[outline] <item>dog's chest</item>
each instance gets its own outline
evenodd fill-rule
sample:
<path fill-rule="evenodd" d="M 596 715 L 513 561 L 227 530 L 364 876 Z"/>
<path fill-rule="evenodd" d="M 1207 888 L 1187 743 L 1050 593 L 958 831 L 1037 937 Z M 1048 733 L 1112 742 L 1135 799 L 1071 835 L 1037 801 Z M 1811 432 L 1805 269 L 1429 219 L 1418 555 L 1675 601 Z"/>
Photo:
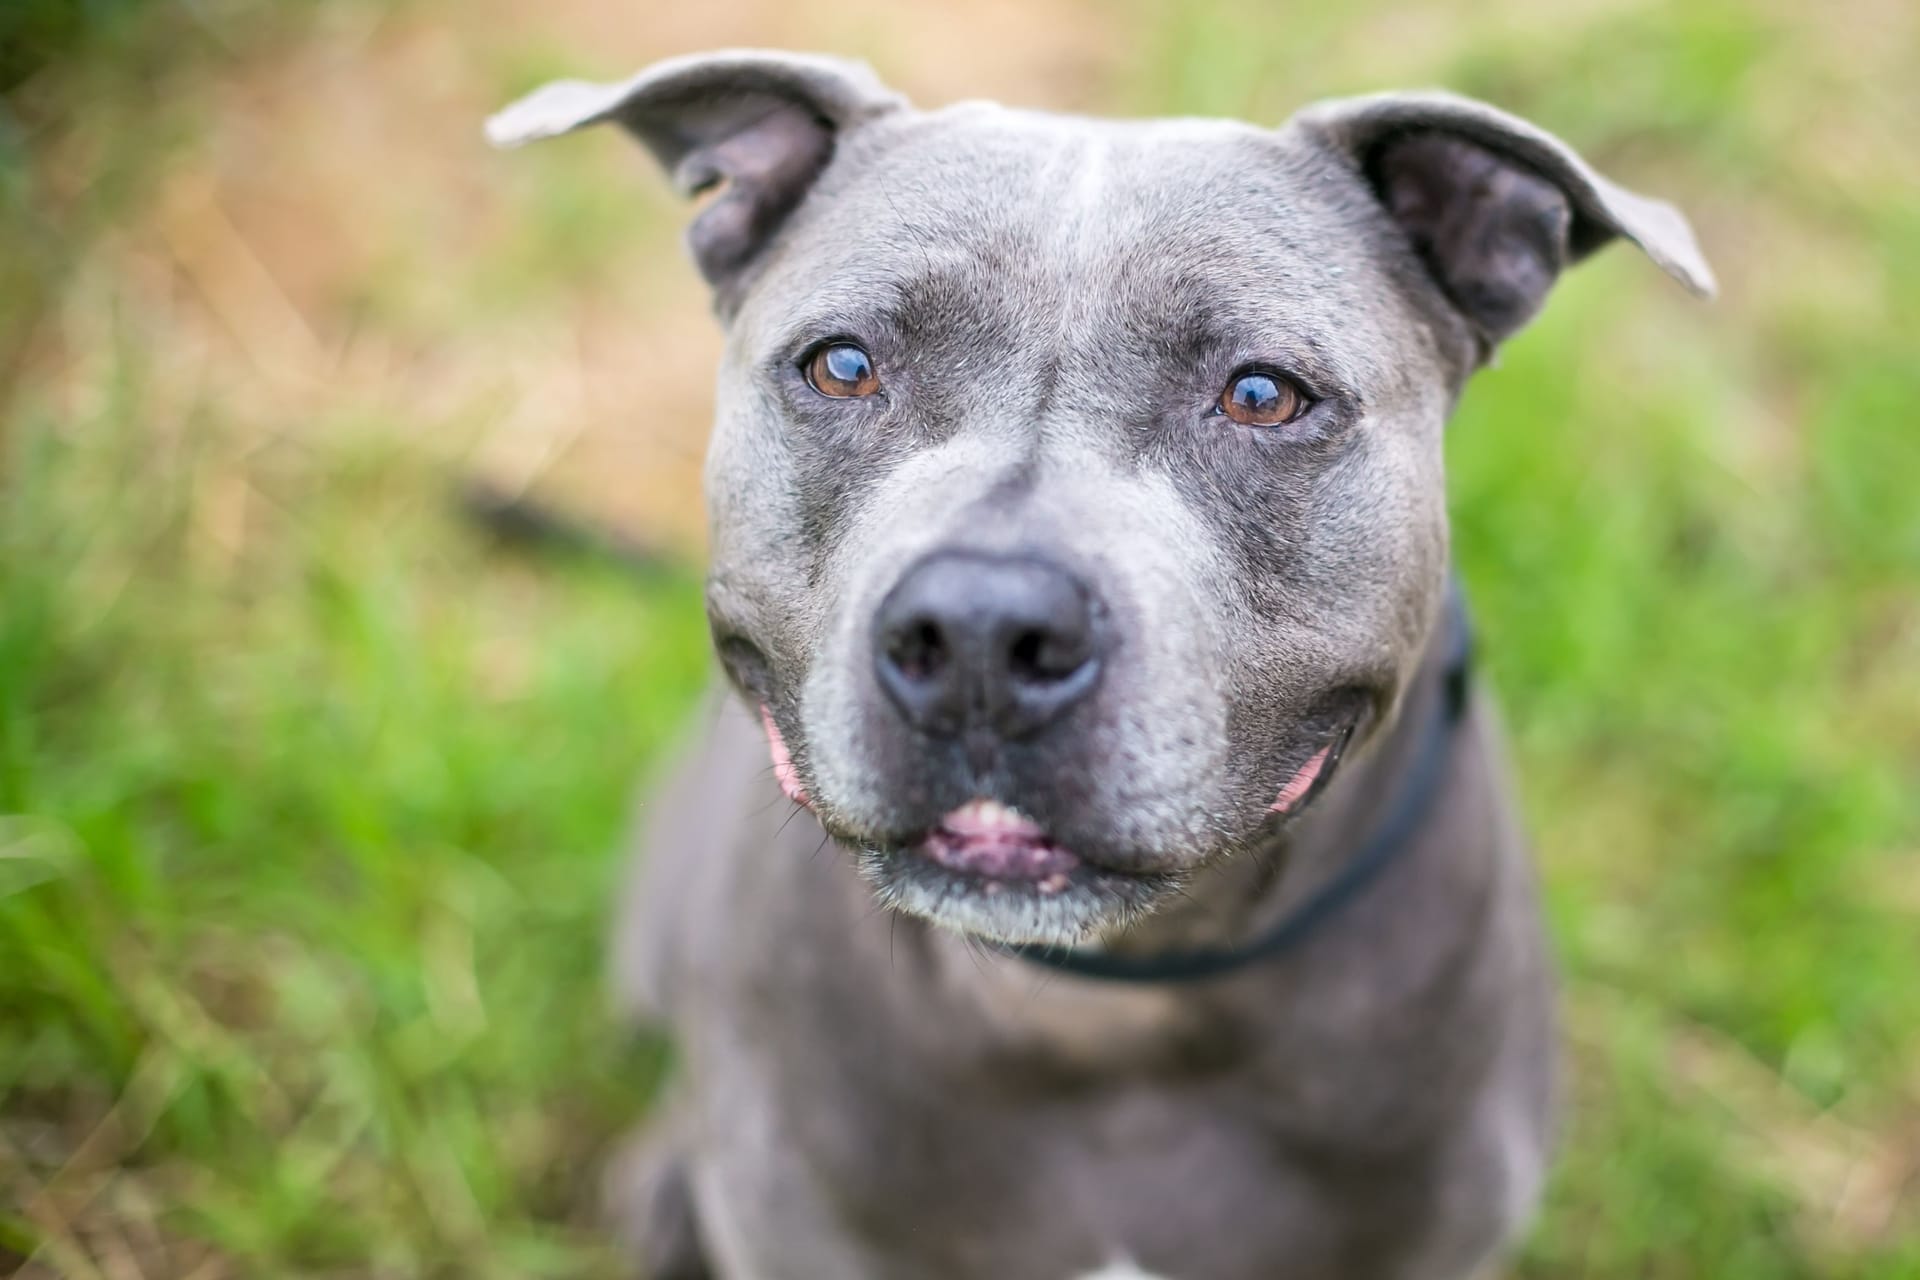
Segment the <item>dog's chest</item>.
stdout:
<path fill-rule="evenodd" d="M 715 953 L 720 983 L 691 1005 L 689 1083 L 702 1109 L 703 1218 L 724 1225 L 726 1274 L 747 1277 L 810 1274 L 914 1280 L 1072 1280 L 1138 1273 L 1163 1280 L 1459 1280 L 1510 1223 L 1508 1175 L 1479 1103 L 1497 1092 L 1481 1034 L 1437 1042 L 1424 1030 L 1439 1018 L 1355 1014 L 1336 972 L 1283 1002 L 1258 993 L 1228 1006 L 1075 998 L 1026 974 L 1010 1005 L 916 968 L 911 947 L 894 954 L 886 924 L 839 901 L 828 877 L 774 879 L 760 861 L 748 886 L 786 905 L 775 918 L 794 932 L 756 938 L 753 950 Z M 1458 1024 L 1461 1001 L 1442 1001 Z"/>
<path fill-rule="evenodd" d="M 767 1099 L 769 1111 L 798 1121 L 784 1127 L 797 1168 L 730 1162 L 742 1203 L 777 1203 L 796 1177 L 821 1190 L 876 1275 L 1049 1280 L 1271 1280 L 1276 1258 L 1288 1259 L 1287 1275 L 1305 1280 L 1394 1275 L 1389 1257 L 1409 1246 L 1426 1194 L 1425 1177 L 1406 1163 L 1361 1177 L 1306 1161 L 1260 1120 L 1260 1108 L 1234 1088 L 1100 1090 L 1076 1096 L 929 1088 L 925 1077 L 905 1088 L 905 1075 L 857 1072 L 843 1081 L 860 1089 L 859 1098 L 822 1108 L 820 1097 Z M 806 1110 L 833 1120 L 817 1126 L 805 1121 Z"/>

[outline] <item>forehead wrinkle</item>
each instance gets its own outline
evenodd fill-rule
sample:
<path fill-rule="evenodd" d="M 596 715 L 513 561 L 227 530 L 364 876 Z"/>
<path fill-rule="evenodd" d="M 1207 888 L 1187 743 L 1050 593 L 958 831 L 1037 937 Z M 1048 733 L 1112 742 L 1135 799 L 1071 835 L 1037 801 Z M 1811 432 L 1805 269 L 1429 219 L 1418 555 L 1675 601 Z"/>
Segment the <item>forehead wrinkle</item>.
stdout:
<path fill-rule="evenodd" d="M 1135 352 L 1193 364 L 1209 358 L 1274 359 L 1337 389 L 1354 392 L 1377 376 L 1351 331 L 1369 323 L 1365 308 L 1357 304 L 1358 274 L 1345 270 L 1337 252 L 1315 253 L 1308 246 L 1318 239 L 1337 246 L 1339 235 L 1323 231 L 1304 179 L 1260 137 L 1241 147 L 1242 167 L 1258 161 L 1258 177 L 1239 176 L 1231 188 L 1222 188 L 1211 173 L 1187 174 L 1176 155 L 1170 164 L 1154 163 L 1151 180 L 1136 184 L 1135 213 L 1109 248 L 1108 333 L 1123 337 Z"/>
<path fill-rule="evenodd" d="M 1096 235 L 1110 220 L 1105 197 L 1113 142 L 1102 134 L 1062 137 L 1055 158 L 1042 175 L 1041 189 L 1050 186 L 1051 170 L 1066 169 L 1065 180 L 1059 184 L 1060 197 L 1049 218 L 1054 230 L 1052 244 L 1057 260 L 1081 261 L 1096 253 Z"/>
<path fill-rule="evenodd" d="M 1027 249 L 1036 263 L 1046 263 L 1038 281 L 1041 322 L 1029 330 L 1036 345 L 1029 358 L 1033 380 L 1033 398 L 1025 434 L 1032 449 L 1045 439 L 1061 392 L 1063 367 L 1074 354 L 1073 334 L 1093 327 L 1099 304 L 1085 285 L 1101 280 L 1102 245 L 1110 238 L 1111 211 L 1106 199 L 1112 143 L 1104 132 L 1061 132 L 1045 162 L 1039 166 L 1033 188 L 1041 197 L 1032 214 Z"/>

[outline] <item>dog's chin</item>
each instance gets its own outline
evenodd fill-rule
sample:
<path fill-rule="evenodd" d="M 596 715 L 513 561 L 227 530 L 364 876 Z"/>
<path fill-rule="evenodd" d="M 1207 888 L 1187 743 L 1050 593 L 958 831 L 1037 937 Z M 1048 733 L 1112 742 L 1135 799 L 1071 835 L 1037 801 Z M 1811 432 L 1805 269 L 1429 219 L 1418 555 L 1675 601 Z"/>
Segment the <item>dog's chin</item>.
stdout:
<path fill-rule="evenodd" d="M 981 858 L 968 856 L 979 841 L 955 841 L 950 832 L 938 829 L 921 841 L 901 846 L 860 848 L 860 870 L 882 904 L 969 936 L 997 943 L 1067 947 L 1087 943 L 1126 928 L 1178 889 L 1180 876 L 1174 872 L 1124 872 L 1096 865 L 1042 839 L 990 840 L 995 852 Z"/>

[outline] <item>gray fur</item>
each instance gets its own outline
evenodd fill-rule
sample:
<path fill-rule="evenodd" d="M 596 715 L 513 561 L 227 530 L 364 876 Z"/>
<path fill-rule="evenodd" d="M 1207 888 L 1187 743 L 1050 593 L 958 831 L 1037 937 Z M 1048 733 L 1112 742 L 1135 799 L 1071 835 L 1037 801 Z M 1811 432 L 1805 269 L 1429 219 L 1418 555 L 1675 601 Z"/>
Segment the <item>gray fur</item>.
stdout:
<path fill-rule="evenodd" d="M 689 186 L 732 182 L 690 235 L 728 331 L 706 477 L 713 529 L 708 611 L 734 690 L 649 814 L 648 853 L 618 937 L 620 988 L 640 1013 L 672 1023 L 684 1058 L 674 1114 L 626 1171 L 656 1273 L 737 1277 L 1071 1277 L 1130 1267 L 1169 1279 L 1450 1280 L 1482 1266 L 1527 1218 L 1550 1147 L 1551 984 L 1490 710 L 1477 701 L 1461 731 L 1442 798 L 1407 858 L 1310 942 L 1277 962 L 1184 988 L 1115 987 L 1047 973 L 979 945 L 979 938 L 1132 949 L 1233 944 L 1285 913 L 1360 841 L 1408 761 L 1407 704 L 1434 696 L 1433 636 L 1448 566 L 1441 431 L 1465 378 L 1535 309 L 1558 270 L 1619 235 L 1699 292 L 1712 280 L 1678 213 L 1606 182 L 1551 136 L 1482 105 L 1432 93 L 1319 104 L 1277 130 L 1212 119 L 1112 123 L 972 104 L 915 111 L 854 63 L 739 51 L 663 64 L 622 85 L 552 87 L 496 118 L 490 134 L 508 144 L 618 119 Z M 917 738 L 877 690 L 869 645 L 877 604 L 919 557 L 954 550 L 1047 557 L 1091 584 L 1117 637 L 1096 693 L 1034 741 L 962 745 Z M 931 876 L 905 849 L 941 815 L 983 794 L 1013 806 L 1114 876 L 1104 890 L 990 895 Z M 1320 400 L 1293 428 L 1245 428 L 1207 413 L 1234 370 L 1254 360 L 1289 371 Z M 813 344 L 857 338 L 882 372 L 880 398 L 832 401 L 809 390 L 799 366 Z M 1348 713 L 1360 716 L 1357 744 L 1310 812 L 1275 816 L 1274 794 Z M 774 787 L 753 705 L 777 722 L 814 811 L 796 814 Z"/>

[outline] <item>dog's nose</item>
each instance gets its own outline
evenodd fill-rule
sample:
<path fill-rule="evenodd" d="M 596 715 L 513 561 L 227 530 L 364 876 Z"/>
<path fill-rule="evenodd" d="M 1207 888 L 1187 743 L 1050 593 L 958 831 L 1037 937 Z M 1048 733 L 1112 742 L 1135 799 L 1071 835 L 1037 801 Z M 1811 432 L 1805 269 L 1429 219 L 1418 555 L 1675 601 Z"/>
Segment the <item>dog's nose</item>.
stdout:
<path fill-rule="evenodd" d="M 912 566 L 880 604 L 874 632 L 875 663 L 881 687 L 910 723 L 929 734 L 952 737 L 970 729 L 986 729 L 1007 740 L 1031 736 L 1087 695 L 1097 682 L 1100 661 L 1096 606 L 1088 587 L 1064 569 L 1040 560 L 942 551 Z"/>

